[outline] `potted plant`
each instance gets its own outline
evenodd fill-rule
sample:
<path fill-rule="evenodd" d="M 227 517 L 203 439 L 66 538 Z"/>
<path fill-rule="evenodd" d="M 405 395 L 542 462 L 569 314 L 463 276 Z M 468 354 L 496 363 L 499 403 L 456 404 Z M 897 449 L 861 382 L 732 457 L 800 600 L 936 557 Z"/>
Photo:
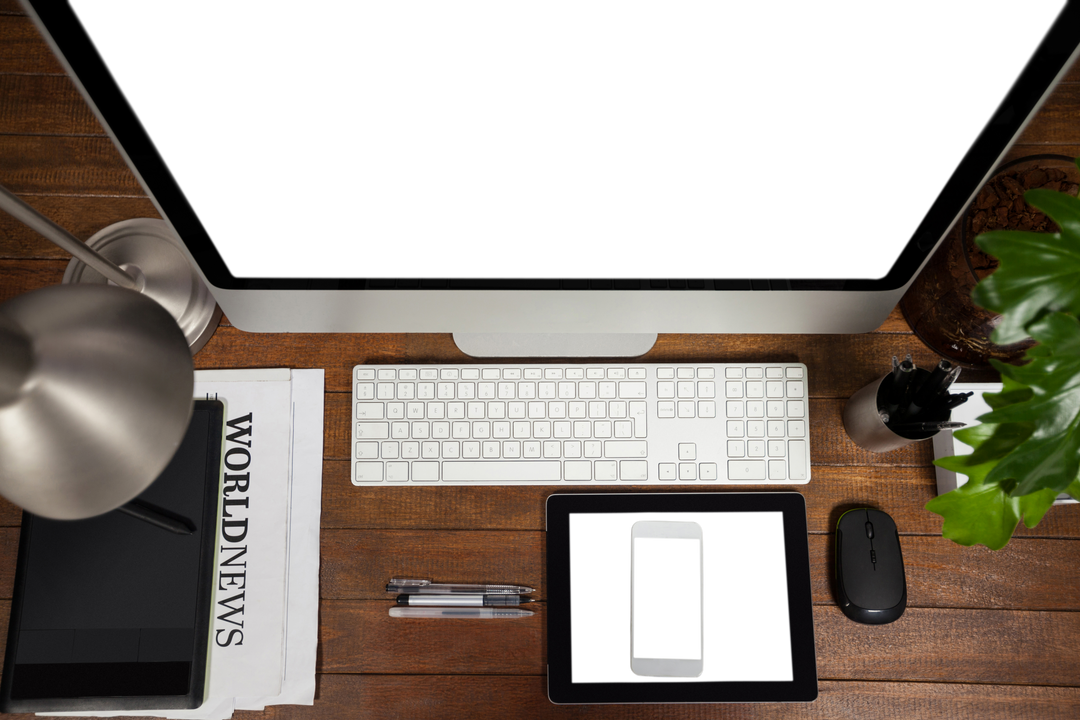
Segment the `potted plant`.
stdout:
<path fill-rule="evenodd" d="M 1061 230 L 1055 234 L 996 229 L 976 237 L 977 247 L 1000 261 L 997 270 L 977 283 L 971 297 L 979 305 L 1002 316 L 991 339 L 1003 346 L 1031 337 L 1038 343 L 1026 351 L 1022 366 L 990 361 L 1002 375 L 1003 391 L 983 395 L 992 411 L 979 417 L 980 424 L 958 431 L 957 437 L 974 448 L 972 455 L 941 458 L 935 464 L 968 476 L 967 484 L 931 500 L 925 508 L 944 517 L 943 535 L 962 545 L 984 544 L 994 550 L 1004 547 L 1021 519 L 1028 528 L 1035 527 L 1062 491 L 1080 500 L 1080 256 L 1080 199 L 1063 192 L 1042 189 L 1026 191 L 1024 200 L 1053 220 Z"/>

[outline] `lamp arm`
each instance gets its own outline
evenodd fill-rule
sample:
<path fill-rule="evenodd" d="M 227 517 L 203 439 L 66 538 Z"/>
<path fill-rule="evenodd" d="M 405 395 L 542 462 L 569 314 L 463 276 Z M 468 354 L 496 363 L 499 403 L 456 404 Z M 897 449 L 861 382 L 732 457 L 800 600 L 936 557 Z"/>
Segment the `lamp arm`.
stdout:
<path fill-rule="evenodd" d="M 112 262 L 98 254 L 65 229 L 43 215 L 5 188 L 0 185 L 0 208 L 66 251 L 120 287 L 140 291 L 139 283 L 134 277 Z"/>

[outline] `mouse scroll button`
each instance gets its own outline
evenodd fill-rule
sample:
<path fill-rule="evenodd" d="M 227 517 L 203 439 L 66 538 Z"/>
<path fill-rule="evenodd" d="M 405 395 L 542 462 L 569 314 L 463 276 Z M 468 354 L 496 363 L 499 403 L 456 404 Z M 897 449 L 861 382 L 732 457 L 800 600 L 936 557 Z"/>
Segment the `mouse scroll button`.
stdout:
<path fill-rule="evenodd" d="M 868 521 L 865 524 L 867 538 L 874 539 L 874 528 L 872 523 Z"/>
<path fill-rule="evenodd" d="M 877 560 L 876 557 L 876 553 L 872 548 L 871 553 L 871 562 L 876 565 Z"/>

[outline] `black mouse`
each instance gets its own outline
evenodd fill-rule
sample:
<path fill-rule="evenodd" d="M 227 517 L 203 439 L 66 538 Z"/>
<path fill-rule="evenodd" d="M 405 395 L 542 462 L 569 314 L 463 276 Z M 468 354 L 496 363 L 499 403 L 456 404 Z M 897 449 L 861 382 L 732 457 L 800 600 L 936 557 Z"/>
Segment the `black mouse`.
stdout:
<path fill-rule="evenodd" d="M 869 508 L 858 508 L 844 513 L 838 520 L 836 531 L 836 550 L 835 554 L 836 586 L 840 608 L 849 619 L 865 624 L 884 624 L 898 620 L 906 608 L 906 582 L 898 531 L 892 518 L 882 511 Z"/>

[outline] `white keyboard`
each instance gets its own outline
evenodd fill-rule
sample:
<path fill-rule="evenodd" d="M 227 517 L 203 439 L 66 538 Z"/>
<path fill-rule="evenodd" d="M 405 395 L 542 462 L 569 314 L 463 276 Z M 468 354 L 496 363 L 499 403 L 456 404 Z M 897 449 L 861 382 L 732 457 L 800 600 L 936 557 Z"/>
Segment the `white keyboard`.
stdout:
<path fill-rule="evenodd" d="M 356 485 L 405 485 L 422 484 L 489 485 L 606 483 L 643 485 L 715 483 L 806 484 L 810 478 L 806 366 L 792 363 L 716 364 L 626 364 L 590 365 L 358 365 L 353 370 L 352 482 Z"/>

